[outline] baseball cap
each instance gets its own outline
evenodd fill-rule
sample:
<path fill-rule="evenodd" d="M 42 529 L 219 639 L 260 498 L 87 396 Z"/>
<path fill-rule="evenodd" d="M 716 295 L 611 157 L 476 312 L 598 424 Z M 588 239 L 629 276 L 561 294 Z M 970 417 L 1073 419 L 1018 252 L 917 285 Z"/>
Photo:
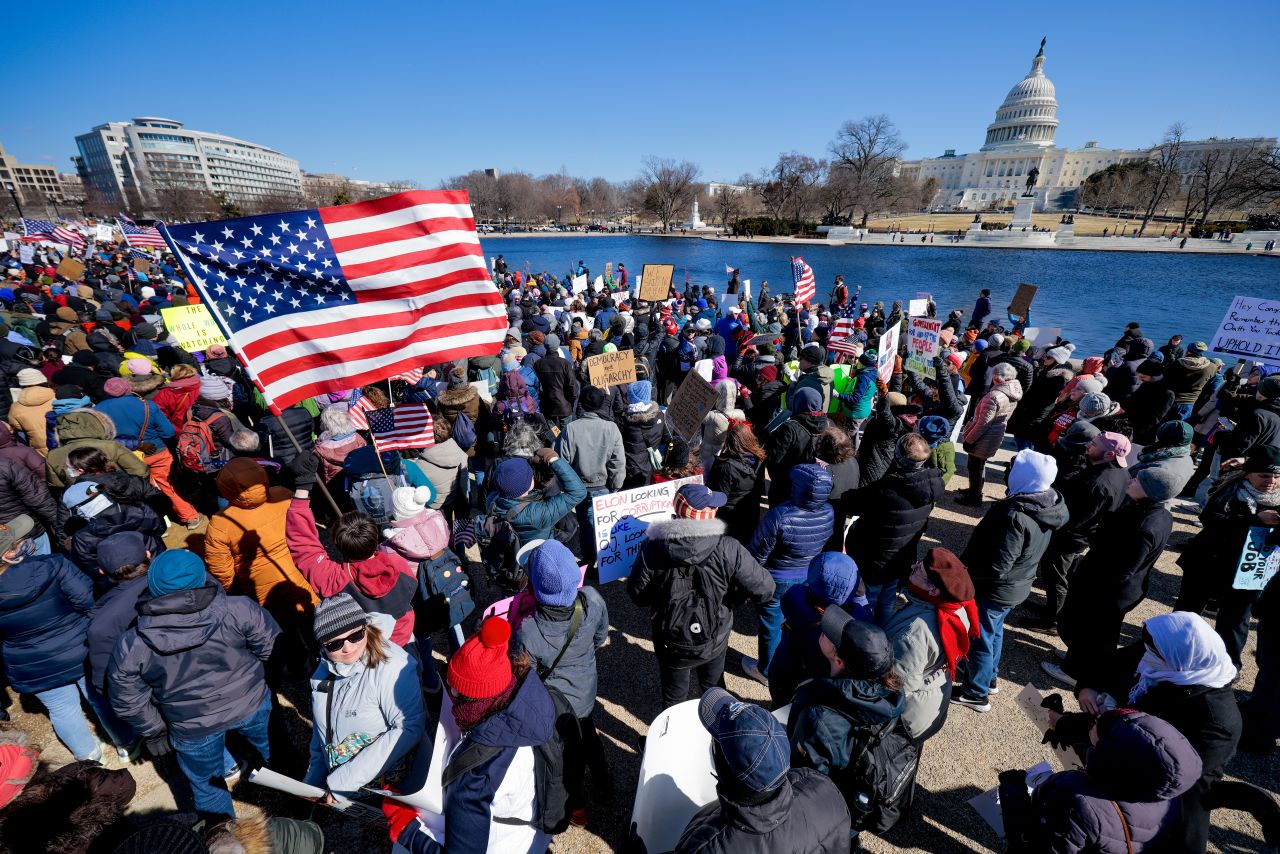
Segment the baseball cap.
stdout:
<path fill-rule="evenodd" d="M 826 608 L 821 621 L 821 631 L 836 648 L 849 676 L 858 679 L 877 679 L 893 668 L 894 658 L 892 645 L 884 631 L 873 624 L 857 620 L 835 604 Z"/>
<path fill-rule="evenodd" d="M 6 552 L 13 547 L 16 543 L 29 537 L 33 533 L 35 523 L 29 515 L 22 514 L 15 517 L 6 523 L 0 524 L 0 553 Z"/>
<path fill-rule="evenodd" d="M 790 767 L 790 748 L 784 727 L 771 713 L 757 705 L 741 701 L 722 688 L 712 688 L 705 693 L 699 703 L 698 712 L 700 720 L 719 748 L 725 764 L 739 784 L 753 791 L 766 792 L 774 790 L 782 784 Z"/>
<path fill-rule="evenodd" d="M 727 502 L 727 496 L 723 493 L 714 491 L 701 484 L 685 484 L 676 492 L 692 509 L 700 510 L 723 507 Z"/>
<path fill-rule="evenodd" d="M 1098 443 L 1106 451 L 1114 453 L 1116 464 L 1120 467 L 1127 467 L 1128 463 L 1126 459 L 1132 448 L 1130 440 L 1121 434 L 1113 432 L 1102 432 L 1091 441 Z"/>

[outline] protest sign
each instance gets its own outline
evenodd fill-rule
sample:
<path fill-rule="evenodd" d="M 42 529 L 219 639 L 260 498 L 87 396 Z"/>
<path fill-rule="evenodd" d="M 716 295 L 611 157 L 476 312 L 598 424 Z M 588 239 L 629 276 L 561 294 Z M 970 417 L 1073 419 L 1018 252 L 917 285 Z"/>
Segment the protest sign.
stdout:
<path fill-rule="evenodd" d="M 663 264 L 645 264 L 642 269 L 641 282 L 638 295 L 639 299 L 651 302 L 660 302 L 668 299 L 675 265 Z"/>
<path fill-rule="evenodd" d="M 659 483 L 599 496 L 592 499 L 592 516 L 597 546 L 599 579 L 602 584 L 625 577 L 629 574 L 644 539 L 645 532 L 650 523 L 671 518 L 674 499 L 677 491 L 687 483 L 702 483 L 702 475 Z"/>
<path fill-rule="evenodd" d="M 1035 347 L 1040 348 L 1047 348 L 1055 345 L 1062 332 L 1062 327 L 1028 327 L 1023 330 L 1023 337 Z"/>
<path fill-rule="evenodd" d="M 577 275 L 572 278 L 571 285 L 571 289 L 572 293 L 576 294 L 585 292 L 588 287 L 588 278 L 584 275 Z"/>
<path fill-rule="evenodd" d="M 892 378 L 894 364 L 899 345 L 900 331 L 900 325 L 892 325 L 881 337 L 878 348 L 877 373 L 880 380 L 887 384 Z"/>
<path fill-rule="evenodd" d="M 1280 363 L 1280 301 L 1266 300 L 1251 297 L 1237 296 L 1232 301 L 1210 345 L 1210 349 L 1216 352 L 1257 360 Z"/>
<path fill-rule="evenodd" d="M 929 302 L 927 298 L 919 298 L 909 300 L 908 307 L 908 315 L 911 317 L 923 316 L 927 315 Z"/>
<path fill-rule="evenodd" d="M 636 370 L 634 350 L 623 350 L 610 353 L 605 353 L 592 356 L 585 360 L 591 385 L 602 388 L 636 381 Z"/>
<path fill-rule="evenodd" d="M 607 280 L 612 280 L 613 272 L 613 262 L 605 262 L 604 278 Z"/>
<path fill-rule="evenodd" d="M 1042 733 L 1049 729 L 1050 711 L 1047 707 L 1043 706 L 1043 698 L 1039 691 L 1034 685 L 1029 684 L 1015 697 L 1015 703 L 1033 723 L 1037 732 Z M 1065 746 L 1055 746 L 1053 751 L 1063 769 L 1068 770 L 1080 767 L 1080 761 L 1073 748 Z"/>
<path fill-rule="evenodd" d="M 105 225 L 96 225 L 94 231 L 94 240 L 97 242 L 111 242 L 114 238 L 113 227 Z"/>
<path fill-rule="evenodd" d="M 9 246 L 8 241 L 4 239 L 0 239 L 0 252 L 5 252 L 9 251 Z"/>
<path fill-rule="evenodd" d="M 666 420 L 685 441 L 689 441 L 700 428 L 708 412 L 714 407 L 717 397 L 715 390 L 706 379 L 696 371 L 690 370 L 673 396 L 666 412 Z"/>
<path fill-rule="evenodd" d="M 1010 304 L 1008 309 L 1009 313 L 1025 318 L 1038 289 L 1038 286 L 1025 283 L 1020 283 Z"/>
<path fill-rule="evenodd" d="M 1249 527 L 1233 583 L 1233 589 L 1262 591 L 1280 566 L 1280 549 L 1271 547 L 1266 544 L 1267 539 L 1271 532 L 1270 528 L 1259 526 Z"/>
<path fill-rule="evenodd" d="M 752 298 L 751 285 L 751 279 L 742 279 L 742 292 L 746 300 L 750 300 Z"/>
<path fill-rule="evenodd" d="M 165 327 L 172 335 L 181 349 L 194 353 L 205 350 L 212 345 L 226 345 L 227 341 L 215 323 L 207 307 L 202 304 L 197 304 L 160 309 Z"/>
<path fill-rule="evenodd" d="M 59 263 L 57 269 L 57 274 L 73 282 L 79 281 L 85 271 L 85 267 L 83 263 L 71 258 L 64 258 Z"/>
<path fill-rule="evenodd" d="M 151 263 L 148 259 L 142 258 L 135 258 L 133 261 L 134 270 L 140 273 L 146 274 L 150 273 L 151 267 Z"/>
<path fill-rule="evenodd" d="M 593 281 L 593 287 L 598 292 L 603 291 L 605 287 L 605 277 L 601 275 L 597 275 Z"/>
<path fill-rule="evenodd" d="M 19 259 L 21 264 L 28 265 L 34 263 L 34 246 L 24 243 L 19 246 Z"/>
<path fill-rule="evenodd" d="M 933 361 L 939 353 L 942 321 L 923 317 L 911 317 L 910 322 L 907 368 L 930 379 L 936 379 L 936 371 Z"/>

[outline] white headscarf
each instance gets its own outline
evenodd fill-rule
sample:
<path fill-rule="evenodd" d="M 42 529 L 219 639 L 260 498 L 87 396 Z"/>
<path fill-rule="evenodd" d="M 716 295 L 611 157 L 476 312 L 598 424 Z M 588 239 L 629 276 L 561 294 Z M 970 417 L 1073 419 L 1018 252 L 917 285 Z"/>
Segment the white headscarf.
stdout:
<path fill-rule="evenodd" d="M 1139 663 L 1137 673 L 1139 680 L 1129 697 L 1130 702 L 1135 702 L 1158 683 L 1167 683 L 1218 688 L 1228 684 L 1237 676 L 1237 668 L 1232 664 L 1222 639 L 1198 614 L 1176 611 L 1149 619 L 1144 625 L 1158 652 L 1158 656 L 1148 650 Z"/>

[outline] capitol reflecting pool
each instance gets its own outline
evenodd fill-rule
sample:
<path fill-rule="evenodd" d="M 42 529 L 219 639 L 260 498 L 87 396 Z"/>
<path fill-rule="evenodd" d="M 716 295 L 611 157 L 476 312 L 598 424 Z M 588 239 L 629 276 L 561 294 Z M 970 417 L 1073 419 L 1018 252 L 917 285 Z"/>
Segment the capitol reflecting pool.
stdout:
<path fill-rule="evenodd" d="M 932 293 L 941 313 L 962 306 L 968 315 L 981 288 L 991 288 L 994 306 L 1004 307 L 1020 281 L 1040 286 L 1032 308 L 1032 325 L 1063 327 L 1065 337 L 1079 345 L 1078 356 L 1098 354 L 1113 344 L 1127 322 L 1137 321 L 1158 346 L 1178 332 L 1193 340 L 1209 340 L 1235 294 L 1280 300 L 1280 258 L 1229 255 L 954 248 L 938 246 L 838 246 L 758 243 L 623 235 L 613 236 L 482 238 L 486 256 L 504 255 L 511 270 L 548 271 L 561 277 L 583 259 L 594 278 L 608 261 L 625 263 L 632 283 L 646 262 L 675 264 L 673 282 L 679 285 L 686 277 L 724 292 L 726 264 L 741 269 L 743 278 L 752 280 L 754 294 L 762 280 L 768 280 L 773 295 L 792 291 L 789 257 L 798 253 L 814 268 L 820 300 L 828 300 L 835 274 L 843 274 L 851 292 L 859 291 L 862 302 L 908 300 L 920 292 Z"/>

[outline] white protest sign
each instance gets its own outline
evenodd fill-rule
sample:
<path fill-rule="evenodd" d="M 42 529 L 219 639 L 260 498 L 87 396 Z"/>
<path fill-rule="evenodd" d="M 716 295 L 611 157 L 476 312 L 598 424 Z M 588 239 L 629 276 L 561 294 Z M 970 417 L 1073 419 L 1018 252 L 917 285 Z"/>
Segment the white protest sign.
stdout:
<path fill-rule="evenodd" d="M 34 248 L 32 245 L 23 243 L 19 247 L 19 259 L 21 264 L 26 265 L 34 263 Z"/>
<path fill-rule="evenodd" d="M 1251 297 L 1237 296 L 1232 301 L 1217 331 L 1211 341 L 1210 350 L 1245 358 L 1280 363 L 1280 301 L 1270 301 Z"/>
<path fill-rule="evenodd" d="M 7 252 L 9 249 L 8 243 L 5 239 L 0 239 L 0 252 Z"/>
<path fill-rule="evenodd" d="M 1280 567 L 1280 549 L 1267 546 L 1266 541 L 1271 532 L 1270 527 L 1254 526 L 1249 529 L 1241 554 L 1232 588 L 1239 590 L 1263 590 Z"/>
<path fill-rule="evenodd" d="M 890 382 L 899 345 L 900 331 L 900 325 L 894 325 L 887 330 L 880 339 L 878 352 L 877 367 L 877 373 L 880 380 L 886 384 Z"/>
<path fill-rule="evenodd" d="M 908 344 L 908 369 L 931 379 L 936 379 L 936 371 L 933 360 L 939 355 L 941 320 L 913 316 L 910 320 L 910 328 Z"/>
<path fill-rule="evenodd" d="M 111 226 L 103 225 L 97 225 L 95 228 L 94 239 L 99 242 L 112 242 L 114 238 L 114 230 Z"/>
<path fill-rule="evenodd" d="M 603 275 L 597 275 L 593 282 L 594 289 L 601 292 L 604 288 L 604 279 Z"/>
<path fill-rule="evenodd" d="M 908 306 L 908 313 L 910 317 L 914 317 L 927 315 L 928 309 L 928 299 L 910 299 Z"/>
<path fill-rule="evenodd" d="M 749 300 L 752 298 L 751 289 L 751 281 L 745 278 L 742 282 L 742 288 L 745 299 Z"/>
<path fill-rule="evenodd" d="M 573 277 L 571 291 L 575 294 L 586 292 L 588 285 L 588 281 L 586 275 L 578 275 Z"/>
<path fill-rule="evenodd" d="M 671 517 L 675 494 L 685 483 L 702 483 L 702 475 L 644 486 L 592 498 L 592 514 L 597 546 L 599 578 L 602 584 L 625 577 L 629 574 L 643 542 L 648 525 L 655 521 L 663 521 Z"/>

